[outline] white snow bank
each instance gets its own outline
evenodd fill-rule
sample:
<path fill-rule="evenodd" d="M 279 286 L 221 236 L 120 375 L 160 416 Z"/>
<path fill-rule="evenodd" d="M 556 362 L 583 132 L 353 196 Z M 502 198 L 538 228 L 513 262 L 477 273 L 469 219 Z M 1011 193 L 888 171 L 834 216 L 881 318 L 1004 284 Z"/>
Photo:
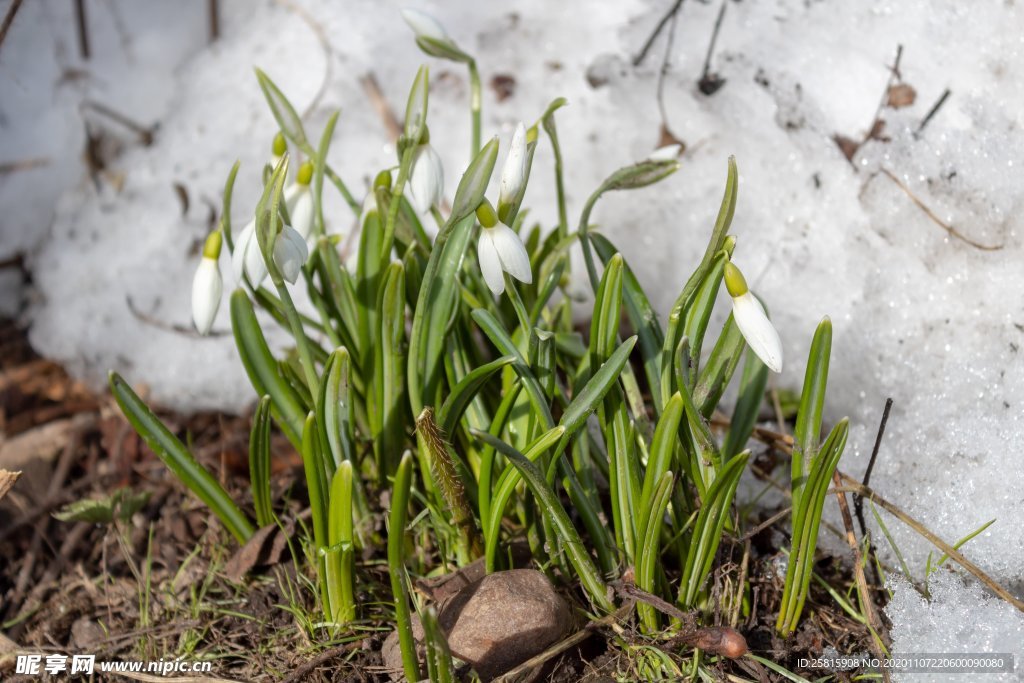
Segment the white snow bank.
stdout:
<path fill-rule="evenodd" d="M 711 69 L 727 80 L 715 95 L 702 95 L 696 85 L 719 5 L 683 4 L 663 94 L 670 128 L 689 145 L 680 172 L 656 188 L 608 196 L 592 217 L 621 248 L 664 312 L 700 254 L 720 199 L 727 155 L 736 154 L 741 174 L 737 261 L 774 314 L 784 341 L 788 367 L 776 385 L 798 389 L 813 326 L 828 313 L 836 326 L 828 417 L 850 416 L 854 427 L 842 469 L 859 476 L 866 465 L 884 398 L 896 399 L 872 485 L 950 541 L 996 517 L 997 523 L 966 546 L 966 554 L 1019 593 L 1024 585 L 1024 417 L 1024 265 L 1021 224 L 1024 103 L 1024 18 L 1015 4 L 938 2 L 729 2 Z M 418 63 L 431 63 L 431 134 L 444 159 L 450 196 L 468 156 L 467 82 L 462 69 L 421 55 L 392 4 L 364 0 L 342 4 L 225 2 L 222 39 L 176 69 L 184 44 L 195 50 L 206 40 L 200 20 L 184 11 L 158 17 L 161 32 L 184 32 L 192 42 L 169 40 L 159 68 L 113 69 L 119 78 L 92 77 L 84 93 L 45 80 L 22 79 L 26 105 L 6 100 L 5 157 L 78 153 L 74 112 L 79 98 L 101 87 L 133 117 L 162 123 L 152 147 L 132 147 L 112 163 L 126 181 L 120 192 L 82 182 L 80 169 L 59 164 L 0 183 L 0 201 L 23 215 L 0 231 L 0 253 L 34 248 L 33 271 L 42 301 L 33 310 L 32 340 L 41 350 L 98 382 L 112 366 L 171 406 L 240 408 L 253 398 L 228 336 L 201 340 L 140 321 L 125 305 L 129 295 L 139 311 L 169 324 L 188 325 L 188 287 L 208 215 L 234 158 L 242 159 L 233 214 L 236 226 L 246 223 L 274 128 L 250 69 L 263 66 L 307 116 L 308 131 L 317 136 L 332 108 L 344 108 L 331 159 L 355 192 L 361 192 L 374 171 L 394 162 L 393 148 L 357 79 L 372 70 L 399 114 Z M 507 139 L 516 120 L 533 121 L 556 95 L 571 102 L 558 115 L 572 216 L 608 172 L 644 156 L 660 143 L 656 88 L 666 33 L 638 69 L 630 64 L 669 2 L 557 3 L 527 0 L 512 10 L 461 0 L 424 8 L 439 16 L 462 47 L 477 55 L 486 84 L 497 73 L 515 77 L 515 92 L 502 102 L 486 87 L 484 131 Z M 869 141 L 849 164 L 831 136 L 863 139 L 872 121 L 898 45 L 903 44 L 902 77 L 919 95 L 912 107 L 884 111 L 886 141 Z M 64 20 L 28 21 L 0 52 L 4 77 L 21 73 L 34 40 L 69 40 L 47 34 Z M 540 144 L 526 203 L 548 225 L 555 216 L 549 147 Z M 930 609 L 899 597 L 890 612 L 898 634 L 913 633 L 926 610 L 940 611 L 972 594 L 950 586 Z M 889 526 L 917 578 L 922 574 L 929 546 L 894 520 Z M 984 630 L 963 631 L 952 621 L 933 625 L 967 652 L 986 648 Z M 988 252 L 947 233 L 883 171 L 897 179 L 941 220 L 974 243 L 1001 248 Z M 339 201 L 327 214 L 332 230 L 349 232 L 353 217 Z M 914 131 L 946 87 L 953 95 L 919 136 Z M 75 181 L 59 204 L 51 235 L 40 241 L 50 201 Z M 136 10 L 132 44 L 148 44 L 144 10 Z M 192 201 L 185 217 L 171 186 L 183 184 Z M 32 178 L 53 178 L 45 194 L 32 195 Z"/>

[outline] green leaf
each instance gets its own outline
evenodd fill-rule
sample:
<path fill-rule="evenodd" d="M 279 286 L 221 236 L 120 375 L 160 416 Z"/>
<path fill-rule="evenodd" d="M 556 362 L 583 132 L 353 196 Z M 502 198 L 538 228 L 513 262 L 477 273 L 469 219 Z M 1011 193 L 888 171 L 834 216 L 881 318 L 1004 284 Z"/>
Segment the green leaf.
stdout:
<path fill-rule="evenodd" d="M 274 523 L 275 519 L 271 502 L 270 469 L 270 431 L 271 399 L 270 395 L 264 395 L 259 402 L 253 418 L 249 447 L 250 483 L 256 517 L 257 526 L 261 528 Z"/>
<path fill-rule="evenodd" d="M 710 572 L 715 555 L 722 537 L 722 531 L 730 512 L 730 506 L 739 480 L 750 454 L 745 451 L 728 462 L 717 477 L 704 498 L 694 526 L 693 533 L 680 581 L 679 604 L 685 609 L 692 608 L 701 589 Z"/>
<path fill-rule="evenodd" d="M 355 590 L 355 566 L 353 504 L 353 471 L 351 462 L 346 460 L 341 462 L 334 476 L 331 486 L 328 521 L 328 543 L 330 548 L 325 559 L 329 599 L 333 609 L 331 617 L 335 623 L 344 624 L 355 619 L 356 613 Z"/>
<path fill-rule="evenodd" d="M 497 137 L 493 137 L 479 152 L 471 163 L 462 177 L 455 194 L 452 211 L 448 220 L 449 225 L 454 224 L 473 214 L 482 201 L 492 174 L 497 157 L 499 145 Z"/>
<path fill-rule="evenodd" d="M 311 151 L 302 123 L 301 118 L 283 93 L 262 70 L 256 67 L 255 71 L 258 81 L 274 117 L 277 121 L 282 132 L 291 140 L 305 151 Z"/>
<path fill-rule="evenodd" d="M 570 562 L 580 578 L 581 583 L 593 602 L 602 609 L 610 612 L 614 607 L 607 595 L 607 587 L 587 551 L 583 542 L 558 498 L 548 485 L 542 472 L 523 454 L 487 433 L 475 430 L 474 434 L 500 451 L 519 472 L 557 533 Z"/>
<path fill-rule="evenodd" d="M 640 529 L 638 533 L 638 543 L 636 567 L 636 586 L 647 593 L 655 593 L 655 573 L 660 564 L 661 539 L 663 523 L 668 504 L 671 498 L 673 479 L 673 474 L 665 470 L 657 480 L 653 488 L 649 504 L 639 509 Z M 653 607 L 640 601 L 637 605 L 638 613 L 646 631 L 651 634 L 658 630 L 657 614 Z"/>
<path fill-rule="evenodd" d="M 388 516 L 388 543 L 387 547 L 388 569 L 396 614 L 396 628 L 398 632 L 404 672 L 408 681 L 417 681 L 421 679 L 415 642 L 413 637 L 409 598 L 409 590 L 405 564 L 405 536 L 408 508 L 412 484 L 413 455 L 407 451 L 403 456 L 396 471 L 391 499 L 391 506 Z"/>
<path fill-rule="evenodd" d="M 404 133 L 409 144 L 418 144 L 426 127 L 428 104 L 429 82 L 429 68 L 424 65 L 419 68 L 409 95 L 405 116 Z"/>
<path fill-rule="evenodd" d="M 149 408 L 117 373 L 111 373 L 109 379 L 111 391 L 125 416 L 129 422 L 150 448 L 185 485 L 216 514 L 228 530 L 241 543 L 247 541 L 254 531 L 250 522 L 212 475 L 203 468 L 175 435 L 171 433 Z"/>
<path fill-rule="evenodd" d="M 63 521 L 87 522 L 94 524 L 110 524 L 117 520 L 123 523 L 128 522 L 134 514 L 142 509 L 149 501 L 151 493 L 147 491 L 136 493 L 127 488 L 120 488 L 111 495 L 96 499 L 86 499 L 75 501 L 64 506 L 52 515 L 56 520 Z"/>
<path fill-rule="evenodd" d="M 517 361 L 517 357 L 513 355 L 506 355 L 475 369 L 466 375 L 453 389 L 438 412 L 438 420 L 444 433 L 453 434 L 465 410 L 491 377 L 503 368 Z"/>
<path fill-rule="evenodd" d="M 827 316 L 818 325 L 811 344 L 794 432 L 794 446 L 792 458 L 792 491 L 795 508 L 802 493 L 809 469 L 818 449 L 828 374 L 832 336 L 832 328 L 830 320 Z"/>
<path fill-rule="evenodd" d="M 591 324 L 590 343 L 591 367 L 598 367 L 614 350 L 621 320 L 623 261 L 621 255 L 617 254 L 609 258 L 596 294 Z"/>
<path fill-rule="evenodd" d="M 728 431 L 722 449 L 723 456 L 728 459 L 743 449 L 753 432 L 764 397 L 768 378 L 768 369 L 752 350 L 748 349 L 740 382 L 739 393 Z"/>
<path fill-rule="evenodd" d="M 705 366 L 697 376 L 697 380 L 693 393 L 693 398 L 701 413 L 706 418 L 710 417 L 726 389 L 742 357 L 745 341 L 731 314 L 730 314 Z"/>
<path fill-rule="evenodd" d="M 380 326 L 374 345 L 374 381 L 376 418 L 380 430 L 375 435 L 375 448 L 381 476 L 392 471 L 396 465 L 395 458 L 405 442 L 405 418 L 408 414 L 403 408 L 405 393 L 405 350 L 404 345 L 405 323 L 405 291 L 404 268 L 399 261 L 388 266 L 377 305 L 377 316 Z"/>

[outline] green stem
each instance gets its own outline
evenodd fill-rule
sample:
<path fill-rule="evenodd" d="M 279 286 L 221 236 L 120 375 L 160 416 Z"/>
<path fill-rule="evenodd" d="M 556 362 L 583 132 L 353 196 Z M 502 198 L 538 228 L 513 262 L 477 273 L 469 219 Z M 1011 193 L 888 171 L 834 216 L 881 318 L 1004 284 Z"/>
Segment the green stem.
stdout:
<path fill-rule="evenodd" d="M 505 288 L 516 314 L 524 336 L 523 341 L 525 348 L 531 334 L 532 327 L 530 323 L 530 317 L 520 296 L 512 278 L 506 273 L 502 273 L 505 280 Z"/>
<path fill-rule="evenodd" d="M 589 197 L 582 211 L 578 230 L 578 234 L 590 282 L 595 293 L 597 292 L 599 285 L 599 280 L 591 248 L 588 231 L 589 229 L 589 218 L 593 208 L 603 192 L 605 188 L 602 186 Z"/>
<path fill-rule="evenodd" d="M 273 274 L 273 282 L 278 291 L 285 313 L 299 352 L 300 363 L 303 369 L 309 390 L 315 397 L 319 392 L 319 381 L 309 341 L 305 333 L 300 317 L 283 280 L 277 274 Z"/>
<path fill-rule="evenodd" d="M 355 198 L 337 173 L 328 165 L 325 168 L 325 173 L 341 194 L 344 199 L 356 216 L 360 216 L 361 208 L 360 204 Z"/>
<path fill-rule="evenodd" d="M 481 148 L 481 119 L 482 97 L 480 78 L 475 60 L 470 60 L 468 64 L 471 92 L 471 100 L 470 104 L 472 121 L 472 133 L 471 162 L 475 159 L 477 154 Z"/>
<path fill-rule="evenodd" d="M 388 205 L 388 213 L 386 218 L 385 229 L 382 240 L 382 250 L 381 257 L 382 263 L 386 263 L 393 247 L 395 226 L 401 201 L 415 149 L 415 145 L 409 145 L 403 153 L 397 176 Z"/>

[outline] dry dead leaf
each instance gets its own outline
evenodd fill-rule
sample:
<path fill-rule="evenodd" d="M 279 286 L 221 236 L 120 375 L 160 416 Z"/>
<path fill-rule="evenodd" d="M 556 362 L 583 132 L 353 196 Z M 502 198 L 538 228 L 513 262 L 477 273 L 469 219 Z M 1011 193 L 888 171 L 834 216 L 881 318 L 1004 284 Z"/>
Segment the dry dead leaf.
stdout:
<path fill-rule="evenodd" d="M 4 469 L 0 469 L 0 500 L 2 500 L 8 491 L 12 488 L 14 484 L 21 475 L 21 471 L 9 471 Z"/>
<path fill-rule="evenodd" d="M 894 109 L 904 108 L 912 105 L 916 99 L 916 90 L 908 84 L 904 83 L 899 83 L 891 86 L 888 90 L 887 99 L 887 106 Z"/>

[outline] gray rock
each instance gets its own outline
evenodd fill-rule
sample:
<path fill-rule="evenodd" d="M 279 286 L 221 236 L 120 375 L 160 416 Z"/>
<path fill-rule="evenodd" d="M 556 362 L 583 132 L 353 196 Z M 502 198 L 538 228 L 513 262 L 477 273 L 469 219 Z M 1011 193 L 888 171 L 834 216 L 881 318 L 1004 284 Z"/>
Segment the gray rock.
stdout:
<path fill-rule="evenodd" d="M 487 681 L 538 654 L 567 634 L 572 626 L 571 610 L 543 573 L 532 569 L 515 569 L 490 574 L 468 585 L 439 606 L 439 623 L 446 634 L 452 655 L 475 669 L 483 681 Z M 382 656 L 385 666 L 401 675 L 402 666 L 398 635 L 395 631 L 386 640 L 382 648 Z M 413 630 L 418 645 L 422 641 L 423 631 L 418 619 L 414 619 Z"/>

